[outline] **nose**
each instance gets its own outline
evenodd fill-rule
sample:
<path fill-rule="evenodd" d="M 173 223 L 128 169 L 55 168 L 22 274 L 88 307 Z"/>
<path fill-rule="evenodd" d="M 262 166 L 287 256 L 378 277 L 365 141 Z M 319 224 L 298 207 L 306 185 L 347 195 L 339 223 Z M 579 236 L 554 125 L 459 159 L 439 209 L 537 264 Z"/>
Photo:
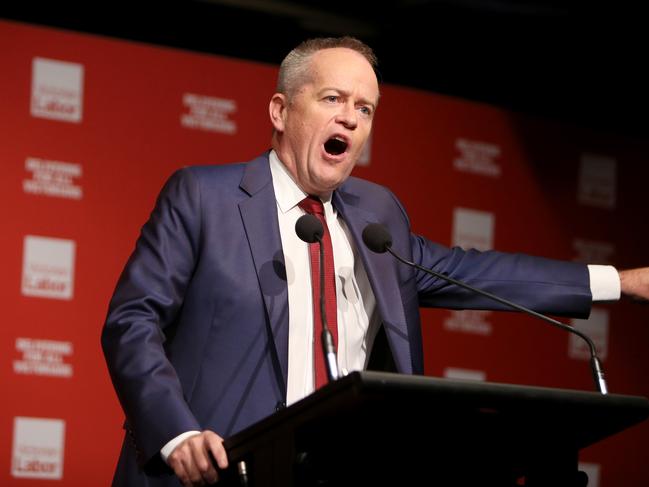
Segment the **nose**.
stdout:
<path fill-rule="evenodd" d="M 337 122 L 342 124 L 346 128 L 352 130 L 356 128 L 358 124 L 358 115 L 355 107 L 353 103 L 346 103 L 341 106 L 340 111 L 337 117 Z"/>

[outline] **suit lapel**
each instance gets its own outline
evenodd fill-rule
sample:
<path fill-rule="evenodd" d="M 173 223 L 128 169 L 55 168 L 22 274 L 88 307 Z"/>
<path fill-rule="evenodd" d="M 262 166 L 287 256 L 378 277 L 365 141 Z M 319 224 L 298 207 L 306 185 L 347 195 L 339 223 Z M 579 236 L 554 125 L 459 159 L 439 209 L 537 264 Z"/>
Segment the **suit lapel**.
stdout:
<path fill-rule="evenodd" d="M 274 365 L 280 369 L 275 371 L 281 375 L 281 385 L 285 399 L 288 368 L 288 294 L 284 260 L 277 218 L 276 202 L 267 154 L 247 164 L 240 186 L 250 197 L 238 203 L 263 297 L 274 344 Z"/>
<path fill-rule="evenodd" d="M 250 197 L 238 203 L 263 297 L 273 340 L 275 362 L 285 397 L 288 372 L 288 294 L 284 261 L 277 217 L 276 202 L 267 154 L 247 164 L 240 186 Z M 412 364 L 407 326 L 394 258 L 388 254 L 377 254 L 368 250 L 362 240 L 362 231 L 368 223 L 382 223 L 377 215 L 360 207 L 360 196 L 346 190 L 344 185 L 333 194 L 333 205 L 345 221 L 354 240 L 371 285 L 397 368 L 402 373 L 412 373 Z"/>
<path fill-rule="evenodd" d="M 355 242 L 356 247 L 360 255 L 376 300 L 377 305 L 391 348 L 398 371 L 402 373 L 412 373 L 412 364 L 407 326 L 394 258 L 387 253 L 383 254 L 378 254 L 368 250 L 362 240 L 362 231 L 368 223 L 382 223 L 375 214 L 360 207 L 359 204 L 361 197 L 345 190 L 345 184 L 333 194 L 333 204 L 344 220 Z"/>

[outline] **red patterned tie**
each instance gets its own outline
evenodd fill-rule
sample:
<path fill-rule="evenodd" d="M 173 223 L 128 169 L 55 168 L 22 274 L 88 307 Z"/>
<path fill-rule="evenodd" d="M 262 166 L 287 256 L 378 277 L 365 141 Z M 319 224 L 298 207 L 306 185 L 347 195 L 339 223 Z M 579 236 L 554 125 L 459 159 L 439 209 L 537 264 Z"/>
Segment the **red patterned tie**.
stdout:
<path fill-rule="evenodd" d="M 334 344 L 337 348 L 338 329 L 337 324 L 337 310 L 334 261 L 331 237 L 326 223 L 323 204 L 317 197 L 309 196 L 299 203 L 300 208 L 319 219 L 323 226 L 324 234 L 322 239 L 324 258 L 324 280 L 325 308 L 327 323 L 333 337 Z M 319 254 L 319 243 L 315 242 L 309 245 L 311 274 L 314 328 L 314 353 L 315 389 L 320 388 L 328 382 L 321 337 L 322 331 L 322 325 L 320 309 L 320 277 Z"/>

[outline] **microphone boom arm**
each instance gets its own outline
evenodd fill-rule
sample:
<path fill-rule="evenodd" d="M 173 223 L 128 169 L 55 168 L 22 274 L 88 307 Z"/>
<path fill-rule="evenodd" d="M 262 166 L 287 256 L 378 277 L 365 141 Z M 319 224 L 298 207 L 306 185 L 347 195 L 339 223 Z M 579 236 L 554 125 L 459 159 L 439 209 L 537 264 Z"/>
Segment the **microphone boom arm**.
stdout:
<path fill-rule="evenodd" d="M 385 249 L 398 260 L 403 263 L 414 267 L 424 272 L 468 290 L 481 295 L 515 310 L 530 314 L 554 326 L 575 334 L 584 339 L 590 348 L 591 362 L 591 367 L 596 388 L 600 393 L 606 395 L 608 391 L 602 367 L 596 352 L 596 348 L 591 338 L 579 330 L 535 311 L 486 291 L 479 289 L 460 281 L 407 260 L 403 258 L 394 252 L 390 245 L 386 244 Z"/>

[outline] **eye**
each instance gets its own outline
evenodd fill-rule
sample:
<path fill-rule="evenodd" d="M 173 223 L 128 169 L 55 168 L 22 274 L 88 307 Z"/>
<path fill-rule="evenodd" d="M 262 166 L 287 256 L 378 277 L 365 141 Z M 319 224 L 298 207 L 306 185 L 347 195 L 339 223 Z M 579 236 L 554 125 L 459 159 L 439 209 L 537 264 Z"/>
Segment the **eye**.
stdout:
<path fill-rule="evenodd" d="M 366 106 L 362 106 L 358 108 L 360 112 L 364 115 L 369 116 L 372 114 L 372 111 L 370 107 Z"/>
<path fill-rule="evenodd" d="M 338 96 L 334 95 L 329 95 L 325 97 L 325 101 L 326 101 L 330 103 L 336 103 L 338 100 Z"/>

